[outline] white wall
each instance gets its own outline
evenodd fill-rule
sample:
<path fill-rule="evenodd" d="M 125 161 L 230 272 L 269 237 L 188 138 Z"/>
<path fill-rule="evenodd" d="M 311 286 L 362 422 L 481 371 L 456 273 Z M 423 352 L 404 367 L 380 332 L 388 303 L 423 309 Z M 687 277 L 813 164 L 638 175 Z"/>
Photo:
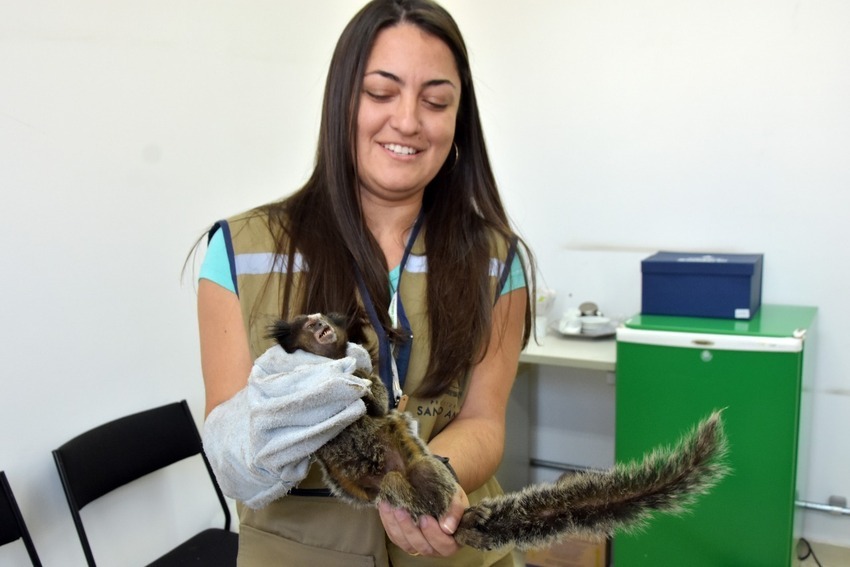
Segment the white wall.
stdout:
<path fill-rule="evenodd" d="M 82 430 L 122 414 L 186 397 L 199 421 L 203 406 L 191 278 L 181 281 L 182 262 L 197 237 L 215 219 L 283 195 L 298 186 L 311 168 L 325 71 L 335 39 L 361 0 L 180 2 L 6 0 L 0 4 L 0 241 L 4 242 L 0 344 L 0 466 L 10 477 L 46 566 L 84 564 L 49 451 Z M 764 300 L 820 306 L 820 338 L 809 500 L 824 502 L 830 494 L 850 496 L 850 451 L 835 438 L 850 428 L 850 354 L 840 343 L 850 302 L 844 288 L 850 272 L 844 260 L 850 160 L 840 159 L 850 144 L 850 5 L 841 1 L 568 1 L 444 0 L 461 25 L 470 46 L 492 159 L 510 212 L 538 254 L 545 281 L 559 292 L 558 309 L 591 298 L 610 313 L 631 314 L 639 309 L 639 259 L 658 249 L 753 251 L 766 253 Z M 179 504 L 182 490 L 167 477 L 152 500 L 130 491 L 115 497 L 141 503 L 167 534 L 120 541 L 117 528 L 136 520 L 108 506 L 94 516 L 106 531 L 96 548 L 112 565 L 137 564 L 153 545 L 167 545 L 169 533 L 220 521 L 214 510 Z M 809 538 L 850 545 L 850 519 L 807 513 Z M 0 565 L 21 560 L 13 548 L 0 550 Z"/>
<path fill-rule="evenodd" d="M 559 293 L 555 312 L 591 298 L 611 315 L 630 315 L 640 309 L 640 259 L 660 249 L 765 253 L 763 300 L 767 302 L 812 305 L 820 307 L 808 491 L 800 498 L 825 503 L 830 495 L 850 496 L 850 448 L 837 437 L 850 429 L 850 352 L 843 345 L 843 323 L 850 312 L 850 298 L 844 289 L 850 273 L 846 260 L 847 214 L 850 209 L 850 159 L 850 4 L 838 1 L 801 2 L 644 0 L 637 2 L 530 2 L 512 11 L 505 2 L 496 9 L 478 12 L 466 2 L 453 7 L 472 49 L 494 165 L 511 213 L 539 256 L 545 282 Z M 587 464 L 603 464 L 607 456 L 588 450 L 611 438 L 613 421 L 598 422 L 600 414 L 613 418 L 612 391 L 604 377 L 565 376 L 544 370 L 539 378 L 537 403 L 543 419 L 536 440 L 537 456 L 581 464 L 572 458 L 588 449 Z M 806 511 L 805 531 L 809 538 L 850 546 L 850 518 Z M 553 449 L 554 426 L 568 422 L 571 445 Z M 569 396 L 573 391 L 594 400 L 595 420 L 588 418 L 585 404 Z"/>

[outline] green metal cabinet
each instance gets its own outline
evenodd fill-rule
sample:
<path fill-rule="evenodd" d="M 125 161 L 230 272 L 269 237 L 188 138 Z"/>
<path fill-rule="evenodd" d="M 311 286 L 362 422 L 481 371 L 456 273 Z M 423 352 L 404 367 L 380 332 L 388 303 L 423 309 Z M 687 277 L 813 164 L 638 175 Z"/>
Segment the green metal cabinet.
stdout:
<path fill-rule="evenodd" d="M 614 566 L 619 567 L 645 566 L 658 567 L 774 567 L 791 565 L 800 516 L 794 511 L 798 490 L 804 479 L 805 439 L 808 423 L 808 390 L 803 386 L 809 372 L 804 371 L 804 355 L 811 350 L 815 307 L 764 305 L 751 321 L 640 315 L 628 320 L 617 336 L 616 460 L 634 460 L 657 445 L 674 443 L 682 433 L 715 409 L 722 408 L 729 443 L 732 474 L 699 500 L 691 513 L 677 517 L 657 517 L 640 533 L 617 535 L 614 541 Z"/>

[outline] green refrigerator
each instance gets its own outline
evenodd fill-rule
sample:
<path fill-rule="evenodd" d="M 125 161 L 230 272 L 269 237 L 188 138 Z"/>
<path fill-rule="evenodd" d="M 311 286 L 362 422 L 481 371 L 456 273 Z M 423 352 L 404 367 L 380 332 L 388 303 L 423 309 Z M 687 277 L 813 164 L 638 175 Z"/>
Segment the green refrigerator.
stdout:
<path fill-rule="evenodd" d="M 646 530 L 614 537 L 613 564 L 617 567 L 775 567 L 792 565 L 800 521 L 794 504 L 805 481 L 806 443 L 809 420 L 809 373 L 816 307 L 764 305 L 751 320 L 737 320 L 641 315 L 628 319 L 617 333 L 616 406 L 615 452 L 617 461 L 635 460 L 657 445 L 674 443 L 685 432 L 713 410 L 722 407 L 729 447 L 729 463 L 733 471 L 710 492 L 699 499 L 690 514 L 654 517 Z"/>

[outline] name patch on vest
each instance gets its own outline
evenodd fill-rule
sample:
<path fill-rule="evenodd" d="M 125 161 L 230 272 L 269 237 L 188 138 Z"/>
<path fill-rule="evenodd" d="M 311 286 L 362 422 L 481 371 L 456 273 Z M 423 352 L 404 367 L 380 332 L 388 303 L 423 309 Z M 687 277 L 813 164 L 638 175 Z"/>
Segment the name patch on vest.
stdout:
<path fill-rule="evenodd" d="M 450 421 L 456 416 L 459 410 L 459 391 L 456 386 L 452 386 L 441 398 L 429 400 L 423 403 L 417 404 L 412 413 L 418 417 L 430 417 Z"/>

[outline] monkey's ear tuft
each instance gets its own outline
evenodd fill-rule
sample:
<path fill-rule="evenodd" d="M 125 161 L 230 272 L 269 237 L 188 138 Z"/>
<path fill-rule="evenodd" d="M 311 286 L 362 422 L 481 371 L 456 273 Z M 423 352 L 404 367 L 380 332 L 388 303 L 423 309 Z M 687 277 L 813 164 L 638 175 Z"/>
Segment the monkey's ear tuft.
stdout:
<path fill-rule="evenodd" d="M 344 329 L 348 326 L 349 322 L 349 318 L 342 314 L 334 312 L 335 313 L 327 313 L 327 318 L 337 326 Z"/>
<path fill-rule="evenodd" d="M 280 346 L 290 353 L 297 349 L 292 347 L 295 339 L 295 335 L 292 324 L 289 321 L 279 320 L 268 327 L 267 338 L 271 338 L 277 341 Z"/>
<path fill-rule="evenodd" d="M 349 317 L 346 318 L 348 324 L 343 328 L 346 328 L 349 342 L 351 342 L 363 345 L 367 342 L 367 338 L 365 330 L 370 324 L 369 318 L 361 308 Z"/>

